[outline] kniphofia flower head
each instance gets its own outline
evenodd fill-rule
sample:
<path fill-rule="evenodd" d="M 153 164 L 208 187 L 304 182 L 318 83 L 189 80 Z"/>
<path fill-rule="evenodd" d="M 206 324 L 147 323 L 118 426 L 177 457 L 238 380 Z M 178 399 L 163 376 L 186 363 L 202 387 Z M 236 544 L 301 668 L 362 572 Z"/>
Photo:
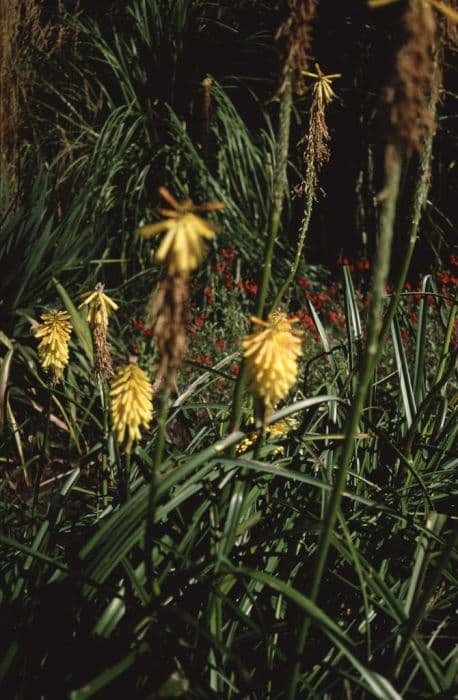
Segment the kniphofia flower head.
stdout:
<path fill-rule="evenodd" d="M 72 329 L 70 321 L 70 316 L 66 311 L 51 310 L 40 315 L 42 322 L 38 327 L 34 333 L 35 337 L 41 339 L 38 346 L 38 355 L 40 363 L 44 370 L 52 373 L 52 379 L 55 383 L 60 380 L 63 371 L 69 360 L 69 350 L 68 346 Z"/>
<path fill-rule="evenodd" d="M 152 386 L 145 372 L 134 362 L 130 362 L 119 370 L 111 383 L 110 395 L 112 424 L 116 439 L 126 452 L 130 452 L 134 441 L 139 440 L 141 436 L 140 428 L 147 428 L 151 422 L 153 409 L 152 398 Z"/>
<path fill-rule="evenodd" d="M 332 81 L 341 77 L 341 74 L 331 74 L 325 75 L 322 71 L 318 63 L 315 64 L 316 73 L 305 71 L 303 71 L 303 75 L 314 78 L 315 82 L 313 88 L 315 94 L 319 105 L 322 108 L 331 102 L 334 97 L 336 96 L 332 88 Z"/>
<path fill-rule="evenodd" d="M 198 216 L 193 212 L 219 210 L 225 207 L 222 203 L 214 202 L 195 206 L 190 199 L 180 203 L 170 194 L 166 188 L 161 187 L 159 191 L 172 209 L 160 209 L 159 212 L 167 218 L 156 223 L 140 227 L 139 232 L 146 238 L 165 232 L 155 256 L 156 261 L 165 264 L 169 275 L 187 277 L 192 270 L 196 268 L 203 258 L 206 252 L 204 239 L 211 240 L 215 235 L 216 229 L 214 225 Z"/>
<path fill-rule="evenodd" d="M 78 308 L 80 309 L 87 305 L 88 309 L 87 320 L 92 329 L 101 325 L 106 329 L 108 326 L 109 318 L 113 310 L 117 310 L 118 306 L 109 296 L 104 293 L 104 285 L 99 283 L 98 283 L 93 292 L 87 292 L 83 295 L 85 298 Z"/>
<path fill-rule="evenodd" d="M 292 326 L 294 319 L 288 319 L 283 312 L 276 312 L 269 315 L 267 322 L 255 317 L 251 319 L 253 323 L 260 325 L 264 328 L 248 336 L 242 341 L 244 356 L 247 366 L 249 387 L 252 392 L 261 399 L 268 413 L 273 410 L 278 402 L 283 399 L 294 385 L 296 381 L 298 369 L 297 360 L 302 354 L 300 332 L 294 330 Z"/>
<path fill-rule="evenodd" d="M 107 331 L 110 316 L 112 312 L 117 310 L 118 306 L 109 296 L 104 293 L 104 284 L 98 283 L 93 292 L 87 292 L 83 295 L 85 298 L 78 308 L 88 307 L 87 319 L 92 333 L 95 351 L 95 371 L 96 377 L 101 381 L 113 376 L 113 370 L 112 361 L 107 340 Z"/>

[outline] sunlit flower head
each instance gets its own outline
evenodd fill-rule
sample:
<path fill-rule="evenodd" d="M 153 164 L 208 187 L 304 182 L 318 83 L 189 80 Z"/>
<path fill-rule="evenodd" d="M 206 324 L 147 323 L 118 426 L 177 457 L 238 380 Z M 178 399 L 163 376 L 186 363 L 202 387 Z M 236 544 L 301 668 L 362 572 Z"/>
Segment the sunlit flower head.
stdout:
<path fill-rule="evenodd" d="M 66 311 L 51 310 L 41 315 L 42 324 L 39 325 L 34 334 L 36 338 L 41 339 L 38 346 L 38 355 L 40 363 L 44 370 L 52 373 L 52 378 L 53 382 L 58 382 L 69 359 L 69 350 L 68 346 L 72 328 L 69 315 Z"/>
<path fill-rule="evenodd" d="M 153 409 L 152 398 L 153 390 L 150 382 L 144 371 L 133 362 L 121 367 L 111 382 L 110 397 L 111 406 L 112 426 L 117 440 L 126 452 L 130 452 L 134 441 L 140 440 L 141 436 L 140 428 L 147 428 L 151 422 Z"/>
<path fill-rule="evenodd" d="M 265 328 L 246 337 L 242 342 L 245 360 L 247 365 L 249 386 L 250 390 L 261 399 L 268 413 L 274 409 L 277 403 L 285 397 L 296 381 L 298 369 L 297 360 L 302 354 L 300 332 L 294 330 L 292 326 L 294 319 L 288 319 L 283 312 L 276 312 L 269 315 L 267 323 L 252 316 L 252 322 Z"/>
<path fill-rule="evenodd" d="M 109 296 L 104 293 L 104 285 L 98 283 L 96 286 L 94 291 L 84 293 L 85 300 L 77 307 L 80 309 L 87 305 L 88 309 L 87 320 L 91 328 L 102 325 L 105 329 L 107 328 L 110 316 L 113 310 L 117 310 L 118 306 Z"/>
<path fill-rule="evenodd" d="M 213 224 L 196 215 L 195 211 L 205 211 L 220 210 L 225 206 L 221 203 L 215 202 L 199 205 L 194 205 L 190 199 L 179 204 L 166 188 L 160 187 L 160 193 L 173 209 L 160 209 L 159 212 L 167 218 L 156 223 L 140 227 L 139 231 L 141 235 L 147 238 L 166 232 L 155 255 L 156 261 L 166 265 L 169 276 L 177 275 L 185 277 L 201 262 L 206 252 L 206 246 L 203 239 L 211 240 L 215 237 L 216 228 Z"/>

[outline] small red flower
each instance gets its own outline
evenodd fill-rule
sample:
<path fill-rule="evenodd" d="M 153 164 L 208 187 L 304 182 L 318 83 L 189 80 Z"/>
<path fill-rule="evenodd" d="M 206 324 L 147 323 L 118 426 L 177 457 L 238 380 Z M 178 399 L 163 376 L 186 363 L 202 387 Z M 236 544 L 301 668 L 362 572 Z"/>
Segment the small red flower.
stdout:
<path fill-rule="evenodd" d="M 208 355 L 206 355 L 204 359 L 204 364 L 208 366 L 211 366 L 212 364 L 212 360 L 210 356 Z"/>
<path fill-rule="evenodd" d="M 220 351 L 223 351 L 225 347 L 225 344 L 223 340 L 222 339 L 218 339 L 215 344 L 216 348 Z"/>
<path fill-rule="evenodd" d="M 197 356 L 196 354 L 195 360 L 196 364 L 201 365 L 202 365 L 203 360 L 201 355 L 199 353 Z"/>
<path fill-rule="evenodd" d="M 238 375 L 240 370 L 239 365 L 235 364 L 237 363 L 232 363 L 230 369 L 231 373 L 235 376 L 237 376 Z"/>

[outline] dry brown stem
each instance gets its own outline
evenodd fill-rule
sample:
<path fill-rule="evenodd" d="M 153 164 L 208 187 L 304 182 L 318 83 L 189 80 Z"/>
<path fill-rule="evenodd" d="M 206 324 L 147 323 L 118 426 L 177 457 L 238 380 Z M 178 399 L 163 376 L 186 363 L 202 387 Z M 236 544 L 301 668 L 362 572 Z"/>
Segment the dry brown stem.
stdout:
<path fill-rule="evenodd" d="M 97 378 L 102 381 L 109 379 L 114 375 L 112 360 L 107 341 L 106 329 L 101 323 L 94 326 L 92 331 L 95 353 L 95 373 Z"/>
<path fill-rule="evenodd" d="M 282 56 L 282 72 L 279 86 L 275 98 L 279 97 L 284 90 L 290 74 L 292 75 L 294 91 L 301 96 L 305 92 L 303 71 L 307 69 L 310 58 L 311 40 L 311 25 L 315 16 L 317 0 L 289 0 L 289 14 L 278 30 L 275 38 Z"/>
<path fill-rule="evenodd" d="M 409 1 L 401 20 L 400 44 L 396 54 L 393 77 L 385 89 L 383 98 L 387 107 L 389 127 L 388 142 L 399 140 L 408 154 L 414 151 L 421 151 L 424 139 L 427 134 L 434 131 L 435 123 L 428 104 L 432 89 L 433 71 L 433 56 L 436 30 L 433 10 L 429 4 L 413 0 Z"/>
<path fill-rule="evenodd" d="M 158 290 L 154 293 L 147 307 L 147 325 L 153 327 L 159 353 L 159 366 L 157 371 L 155 384 L 159 385 L 164 377 L 169 387 L 174 385 L 177 371 L 182 363 L 186 347 L 186 322 L 187 304 L 189 296 L 189 281 L 187 277 L 176 275 L 166 277 L 161 283 Z"/>
<path fill-rule="evenodd" d="M 319 100 L 317 91 L 314 93 L 310 110 L 308 129 L 305 134 L 298 144 L 298 147 L 302 153 L 305 170 L 304 179 L 296 189 L 297 194 L 305 195 L 310 187 L 315 191 L 317 184 L 317 177 L 323 165 L 329 160 L 330 154 L 329 144 L 330 136 L 326 122 L 325 115 L 325 110 L 323 102 Z"/>

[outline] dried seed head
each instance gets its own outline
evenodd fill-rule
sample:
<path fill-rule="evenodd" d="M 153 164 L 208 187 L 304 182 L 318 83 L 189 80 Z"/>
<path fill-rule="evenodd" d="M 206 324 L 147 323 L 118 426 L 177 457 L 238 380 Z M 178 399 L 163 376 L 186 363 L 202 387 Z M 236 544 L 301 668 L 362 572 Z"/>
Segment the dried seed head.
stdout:
<path fill-rule="evenodd" d="M 161 283 L 160 287 L 152 296 L 147 308 L 147 325 L 152 327 L 157 343 L 160 358 L 159 365 L 156 375 L 156 383 L 159 384 L 165 376 L 169 386 L 173 386 L 176 377 L 176 373 L 182 363 L 186 347 L 186 324 L 187 304 L 189 296 L 189 290 L 188 279 L 177 275 L 172 277 L 166 277 Z"/>
<path fill-rule="evenodd" d="M 41 315 L 42 324 L 36 329 L 34 334 L 36 338 L 41 338 L 38 348 L 38 355 L 40 363 L 44 370 L 52 373 L 52 380 L 55 384 L 60 380 L 63 370 L 68 363 L 69 357 L 69 350 L 68 346 L 72 329 L 69 315 L 66 311 L 51 310 Z"/>
<path fill-rule="evenodd" d="M 94 367 L 96 378 L 101 381 L 111 378 L 114 374 L 113 366 L 107 338 L 106 328 L 101 325 L 97 325 L 92 330 L 92 334 L 95 353 L 95 362 Z"/>
<path fill-rule="evenodd" d="M 435 22 L 433 10 L 427 2 L 411 1 L 407 3 L 401 22 L 400 44 L 396 54 L 394 72 L 391 80 L 385 89 L 383 99 L 387 109 L 389 127 L 388 142 L 400 141 L 404 146 L 407 153 L 415 150 L 421 151 L 424 137 L 436 128 L 428 103 L 433 87 L 432 83 L 434 74 L 433 53 L 435 38 Z"/>
<path fill-rule="evenodd" d="M 275 96 L 277 99 L 282 93 L 291 75 L 292 77 L 294 89 L 299 96 L 305 92 L 303 73 L 307 68 L 310 58 L 311 42 L 311 27 L 316 11 L 316 0 L 289 0 L 289 14 L 278 30 L 275 38 L 281 54 L 282 71 L 280 85 Z"/>
<path fill-rule="evenodd" d="M 111 383 L 110 396 L 110 401 L 113 431 L 114 431 L 118 442 L 128 454 L 131 450 L 133 443 L 141 438 L 140 428 L 147 428 L 151 422 L 153 409 L 152 398 L 152 386 L 145 372 L 133 362 L 126 365 L 119 370 Z"/>

